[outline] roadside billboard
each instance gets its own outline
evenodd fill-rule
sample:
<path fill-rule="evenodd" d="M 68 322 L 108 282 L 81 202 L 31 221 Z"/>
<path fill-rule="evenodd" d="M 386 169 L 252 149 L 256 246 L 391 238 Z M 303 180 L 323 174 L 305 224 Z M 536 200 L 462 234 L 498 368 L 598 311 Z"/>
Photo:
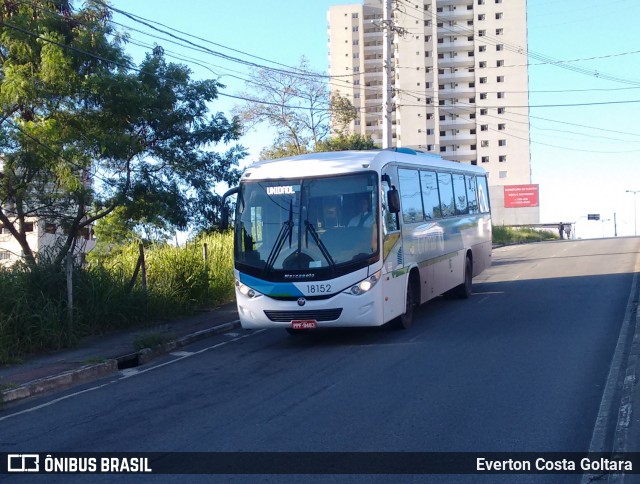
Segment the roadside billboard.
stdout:
<path fill-rule="evenodd" d="M 539 185 L 535 184 L 536 185 L 510 185 L 504 186 L 504 208 L 514 208 L 537 207 L 539 206 Z"/>

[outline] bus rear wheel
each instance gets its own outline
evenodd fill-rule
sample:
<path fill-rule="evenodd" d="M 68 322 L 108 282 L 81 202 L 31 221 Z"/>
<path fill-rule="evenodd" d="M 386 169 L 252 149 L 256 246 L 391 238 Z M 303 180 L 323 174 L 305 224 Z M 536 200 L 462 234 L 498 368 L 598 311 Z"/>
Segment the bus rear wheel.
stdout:
<path fill-rule="evenodd" d="M 452 298 L 466 299 L 470 297 L 472 293 L 472 288 L 473 266 L 471 259 L 468 255 L 466 258 L 464 271 L 463 282 L 446 293 L 445 292 L 445 296 Z"/>

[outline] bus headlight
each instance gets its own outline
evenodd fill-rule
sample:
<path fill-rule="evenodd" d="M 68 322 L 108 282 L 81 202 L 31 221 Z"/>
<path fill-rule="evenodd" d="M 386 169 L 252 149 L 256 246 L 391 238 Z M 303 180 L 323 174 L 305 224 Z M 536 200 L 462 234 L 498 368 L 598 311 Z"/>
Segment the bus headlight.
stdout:
<path fill-rule="evenodd" d="M 344 292 L 354 295 L 360 295 L 365 293 L 372 289 L 376 285 L 379 280 L 381 275 L 381 271 L 379 271 L 374 274 L 354 285 Z"/>
<path fill-rule="evenodd" d="M 246 285 L 242 283 L 237 279 L 235 281 L 235 285 L 239 292 L 245 296 L 252 299 L 261 296 L 262 294 Z"/>

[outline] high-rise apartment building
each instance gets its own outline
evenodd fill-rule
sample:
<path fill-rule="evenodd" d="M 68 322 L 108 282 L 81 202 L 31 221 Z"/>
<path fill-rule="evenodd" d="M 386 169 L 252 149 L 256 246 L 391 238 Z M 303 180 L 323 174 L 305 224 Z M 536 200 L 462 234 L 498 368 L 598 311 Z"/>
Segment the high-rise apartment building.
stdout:
<path fill-rule="evenodd" d="M 363 4 L 332 6 L 328 13 L 329 55 L 332 93 L 339 93 L 351 100 L 360 115 L 351 125 L 352 132 L 371 135 L 376 143 L 382 145 L 385 102 L 383 83 L 386 66 L 383 58 L 384 28 L 393 31 L 392 57 L 389 68 L 392 91 L 389 102 L 393 147 L 407 147 L 439 154 L 448 159 L 482 166 L 489 174 L 495 224 L 534 223 L 538 221 L 538 208 L 504 208 L 504 186 L 531 184 L 529 138 L 526 0 L 421 0 L 392 0 L 392 22 L 383 21 L 386 0 L 364 0 Z"/>

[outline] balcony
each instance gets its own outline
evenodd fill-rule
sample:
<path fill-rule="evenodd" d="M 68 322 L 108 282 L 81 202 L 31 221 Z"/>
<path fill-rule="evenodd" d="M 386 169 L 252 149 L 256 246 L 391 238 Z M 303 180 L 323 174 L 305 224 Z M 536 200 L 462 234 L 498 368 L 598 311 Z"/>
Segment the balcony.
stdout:
<path fill-rule="evenodd" d="M 476 150 L 466 149 L 459 149 L 461 150 L 442 152 L 439 154 L 445 159 L 453 161 L 462 162 L 470 162 L 478 158 Z"/>
<path fill-rule="evenodd" d="M 366 119 L 367 118 L 376 119 L 380 118 L 382 114 L 382 108 L 378 108 L 372 109 L 373 108 L 369 108 L 364 111 Z M 381 105 L 381 102 L 379 102 L 378 105 Z"/>
<path fill-rule="evenodd" d="M 473 20 L 473 10 L 467 10 L 466 6 L 455 6 L 455 10 L 451 11 L 447 9 L 443 9 L 443 11 L 437 13 L 437 18 L 446 22 L 449 21 L 462 21 Z"/>
<path fill-rule="evenodd" d="M 469 100 L 467 99 L 471 97 L 475 97 L 476 89 L 468 86 L 469 83 L 465 82 L 466 83 L 456 83 L 456 88 L 450 88 L 440 89 L 438 92 L 439 99 L 463 98 Z"/>
<path fill-rule="evenodd" d="M 458 102 L 452 103 L 447 102 L 443 105 L 438 105 L 439 110 L 441 115 L 451 115 L 456 114 L 461 116 L 468 117 L 471 113 L 475 113 L 476 105 L 468 103 L 468 101 L 459 100 Z"/>
<path fill-rule="evenodd" d="M 462 7 L 466 9 L 468 5 L 472 5 L 472 0 L 438 0 L 437 4 L 439 7 L 454 6 L 458 7 L 458 8 Z M 474 10 L 469 10 L 472 11 Z"/>
<path fill-rule="evenodd" d="M 383 48 L 383 42 L 380 40 L 369 40 L 363 43 L 363 44 L 365 52 L 378 52 L 376 51 L 382 52 Z"/>
<path fill-rule="evenodd" d="M 438 74 L 438 83 L 440 84 L 444 83 L 459 82 L 471 82 L 475 81 L 475 73 L 467 68 L 459 68 L 451 72 L 451 70 L 445 70 L 445 72 L 441 74 Z"/>
<path fill-rule="evenodd" d="M 473 32 L 473 27 L 468 25 L 466 21 L 458 22 L 454 22 L 452 26 L 448 20 L 444 22 L 437 22 L 444 24 L 440 27 L 439 25 L 437 28 L 437 34 L 438 38 L 454 35 L 455 36 L 470 36 Z"/>
<path fill-rule="evenodd" d="M 382 30 L 378 28 L 374 28 L 376 29 L 368 29 L 364 30 L 363 35 L 365 42 L 369 42 L 373 40 L 373 39 L 377 39 L 382 38 Z"/>
<path fill-rule="evenodd" d="M 450 36 L 445 36 L 442 43 L 438 42 L 437 49 L 439 53 L 460 52 L 469 52 L 474 50 L 474 42 L 467 40 L 469 36 L 462 36 L 454 37 L 458 40 L 451 40 L 447 38 Z"/>
<path fill-rule="evenodd" d="M 452 68 L 465 68 L 474 67 L 474 57 L 470 57 L 465 54 L 467 53 L 460 53 L 459 55 L 452 57 L 446 57 L 443 59 L 438 58 L 438 68 L 445 68 L 443 69 Z"/>
<path fill-rule="evenodd" d="M 383 64 L 383 58 L 382 54 L 370 54 L 372 55 L 367 54 L 366 56 L 365 54 L 364 60 L 365 66 L 382 66 Z"/>
<path fill-rule="evenodd" d="M 383 67 L 381 66 L 379 67 L 367 67 L 364 72 L 367 77 L 372 76 L 382 76 L 383 72 Z"/>
<path fill-rule="evenodd" d="M 475 120 L 467 117 L 457 117 L 452 120 L 450 116 L 446 116 L 444 120 L 439 121 L 441 130 L 461 129 L 459 130 L 466 129 L 468 130 L 476 128 L 476 124 Z"/>
<path fill-rule="evenodd" d="M 475 144 L 477 138 L 475 134 L 470 134 L 469 130 L 460 130 L 459 133 L 448 134 L 445 136 L 440 136 L 439 140 L 441 145 L 449 146 L 464 145 L 460 147 L 464 149 L 469 149 L 469 145 Z"/>

